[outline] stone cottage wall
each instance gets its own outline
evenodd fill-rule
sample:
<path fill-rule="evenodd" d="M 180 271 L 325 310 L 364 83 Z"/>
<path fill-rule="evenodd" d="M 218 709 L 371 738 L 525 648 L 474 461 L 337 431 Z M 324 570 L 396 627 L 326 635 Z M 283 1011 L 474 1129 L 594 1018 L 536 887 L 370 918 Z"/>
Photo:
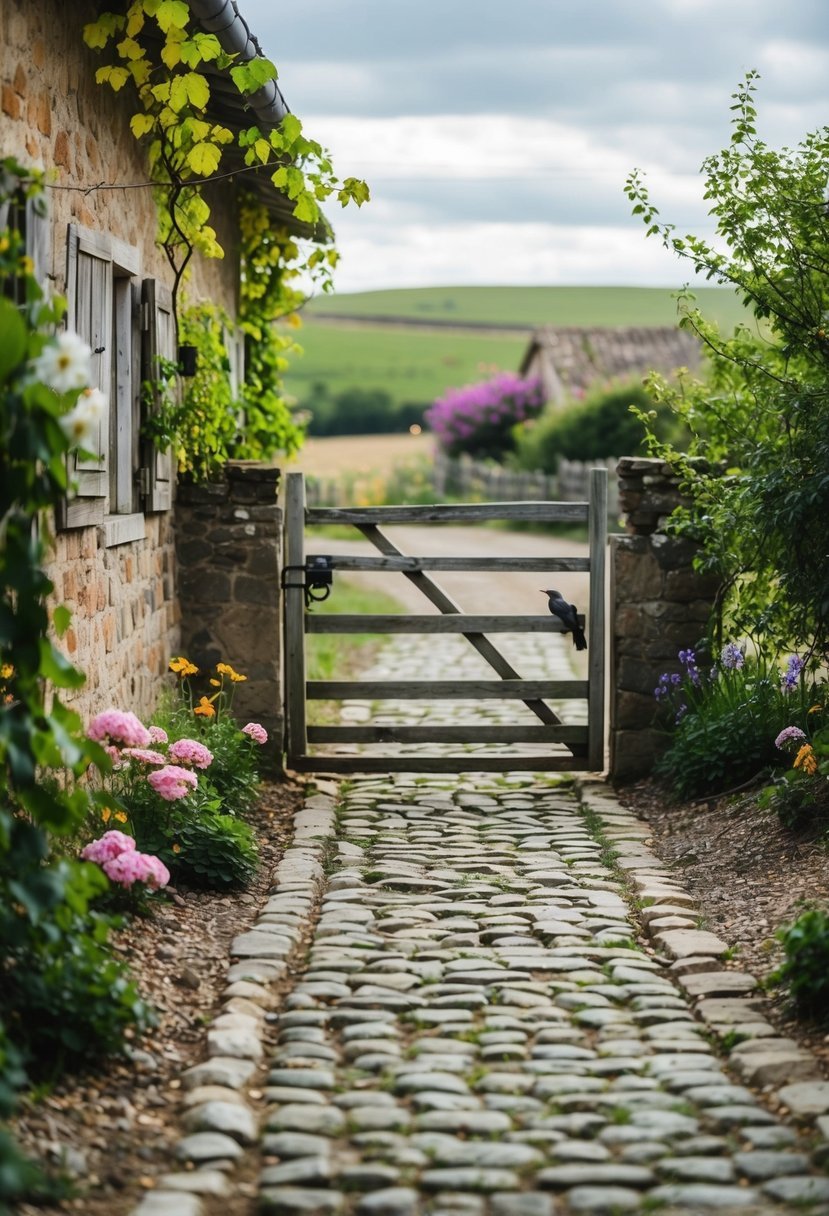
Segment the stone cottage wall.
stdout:
<path fill-rule="evenodd" d="M 666 535 L 662 530 L 669 514 L 682 500 L 670 467 L 655 459 L 624 458 L 618 464 L 620 505 L 626 521 L 627 535 L 611 537 L 611 656 L 610 771 L 612 779 L 623 782 L 647 774 L 665 742 L 653 693 L 661 672 L 682 670 L 676 655 L 680 649 L 697 647 L 704 638 L 718 589 L 717 579 L 697 573 L 691 566 L 698 547 L 691 542 Z"/>
<path fill-rule="evenodd" d="M 0 156 L 14 156 L 23 163 L 52 172 L 53 187 L 47 191 L 51 224 L 46 268 L 53 291 L 65 291 L 67 226 L 71 222 L 117 237 L 141 252 L 142 273 L 170 284 L 170 271 L 163 252 L 155 245 L 156 213 L 150 188 L 101 189 L 97 186 L 147 183 L 145 155 L 128 128 L 134 100 L 127 89 L 116 95 L 93 79 L 102 59 L 83 44 L 82 25 L 96 19 L 99 7 L 93 0 L 2 0 L 0 7 Z M 86 685 L 70 698 L 84 717 L 115 704 L 147 716 L 155 706 L 169 658 L 179 650 L 178 612 L 174 596 L 174 555 L 171 514 L 145 516 L 145 539 L 107 547 L 102 531 L 91 526 L 58 533 L 49 570 L 55 584 L 55 601 L 64 600 L 75 616 L 62 646 L 88 677 Z M 195 261 L 186 292 L 191 299 L 207 297 L 234 312 L 237 287 L 232 216 L 226 199 L 216 201 L 211 219 L 228 254 L 224 260 Z"/>
<path fill-rule="evenodd" d="M 273 769 L 281 764 L 283 726 L 280 673 L 281 602 L 280 579 L 282 512 L 276 503 L 280 470 L 236 461 L 226 467 L 224 481 L 206 485 L 180 487 L 176 508 L 176 539 L 182 652 L 205 673 L 224 661 L 249 678 L 235 688 L 233 711 L 240 724 L 255 719 L 267 729 L 270 741 L 267 751 Z"/>

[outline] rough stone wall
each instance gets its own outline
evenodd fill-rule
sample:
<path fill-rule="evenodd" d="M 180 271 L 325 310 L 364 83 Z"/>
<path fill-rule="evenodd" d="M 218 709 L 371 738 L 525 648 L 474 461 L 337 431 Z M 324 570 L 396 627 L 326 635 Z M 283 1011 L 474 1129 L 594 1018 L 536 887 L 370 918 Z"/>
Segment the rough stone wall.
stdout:
<path fill-rule="evenodd" d="M 50 281 L 57 292 L 65 290 L 67 225 L 71 222 L 117 237 L 140 251 L 142 273 L 170 284 L 172 278 L 164 255 L 155 243 L 156 215 L 151 189 L 91 189 L 101 183 L 118 184 L 147 182 L 145 155 L 128 129 L 134 98 L 98 85 L 93 77 L 102 60 L 82 43 L 82 26 L 98 17 L 96 0 L 1 0 L 0 5 L 0 156 L 14 155 L 25 164 L 51 171 L 55 188 L 48 191 L 51 222 Z M 90 527 L 58 533 L 49 572 L 55 584 L 55 600 L 65 602 L 75 616 L 62 646 L 87 677 L 87 685 L 72 697 L 72 704 L 86 717 L 113 704 L 147 716 L 156 704 L 169 658 L 179 650 L 178 611 L 175 599 L 172 515 L 146 515 L 144 539 L 107 548 L 98 529 Z M 229 191 L 214 195 L 212 220 L 227 254 L 225 260 L 195 261 L 186 294 L 192 299 L 207 297 L 235 312 L 237 281 L 232 195 Z"/>
<path fill-rule="evenodd" d="M 682 366 L 693 368 L 700 363 L 699 343 L 690 334 L 674 327 L 641 327 L 583 328 L 547 327 L 535 332 L 521 370 L 526 375 L 540 377 L 549 401 L 562 401 L 568 396 L 585 392 L 597 381 L 642 374 L 652 369 L 667 374 Z"/>
<path fill-rule="evenodd" d="M 141 251 L 143 272 L 170 284 L 171 275 L 164 253 L 155 246 L 156 214 L 151 189 L 94 189 L 102 183 L 117 185 L 148 182 L 145 154 L 128 127 L 136 102 L 129 86 L 117 94 L 95 82 L 95 72 L 104 60 L 83 44 L 82 26 L 96 19 L 100 6 L 93 0 L 2 0 L 0 7 L 0 156 L 16 156 L 26 165 L 54 171 L 53 186 L 48 192 L 52 225 L 52 268 L 55 290 L 64 290 L 66 229 L 70 222 L 111 234 Z M 194 260 L 186 294 L 194 299 L 208 297 L 232 310 L 235 305 L 237 286 L 235 258 L 229 256 L 233 240 L 232 194 L 216 197 L 211 220 L 229 254 L 224 260 Z"/>
<path fill-rule="evenodd" d="M 174 555 L 171 514 L 146 517 L 146 540 L 103 549 L 97 528 L 77 529 L 60 535 L 57 553 L 48 570 L 55 586 L 54 603 L 65 603 L 72 611 L 73 619 L 60 646 L 86 675 L 86 683 L 79 691 L 61 694 L 86 719 L 102 709 L 112 707 L 129 709 L 145 718 L 154 709 L 167 672 L 169 658 L 178 649 L 178 613 L 174 584 Z"/>
<path fill-rule="evenodd" d="M 626 781 L 647 774 L 666 741 L 658 720 L 658 705 L 652 693 L 662 671 L 682 671 L 677 656 L 680 649 L 697 647 L 705 635 L 718 588 L 717 579 L 694 572 L 692 564 L 697 548 L 692 542 L 668 536 L 662 530 L 669 514 L 682 500 L 670 468 L 657 459 L 624 458 L 618 464 L 620 506 L 625 516 L 628 535 L 611 537 L 611 655 L 610 772 L 613 780 Z"/>
<path fill-rule="evenodd" d="M 236 686 L 233 711 L 238 721 L 258 720 L 269 733 L 268 755 L 272 769 L 281 765 L 283 726 L 280 671 L 280 553 L 283 514 L 277 503 L 279 470 L 245 462 L 231 462 L 226 468 L 224 481 L 211 484 L 180 487 L 176 508 L 176 545 L 181 623 L 182 652 L 204 672 L 224 661 L 249 678 Z"/>

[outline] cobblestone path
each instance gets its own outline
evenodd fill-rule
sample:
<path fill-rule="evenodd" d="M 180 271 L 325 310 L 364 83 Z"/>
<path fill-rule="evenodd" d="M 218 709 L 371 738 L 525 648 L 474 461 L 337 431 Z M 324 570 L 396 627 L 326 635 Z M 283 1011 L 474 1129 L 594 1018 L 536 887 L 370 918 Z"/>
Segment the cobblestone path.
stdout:
<path fill-rule="evenodd" d="M 674 1214 L 829 1212 L 829 1180 L 819 1167 L 829 1159 L 829 1085 L 817 1079 L 814 1060 L 765 1022 L 754 979 L 726 963 L 727 944 L 699 928 L 693 901 L 647 847 L 647 828 L 622 808 L 602 782 L 574 785 L 533 774 L 423 776 L 410 774 L 358 779 L 309 797 L 256 928 L 235 940 L 225 1007 L 209 1034 L 209 1060 L 184 1074 L 189 1134 L 175 1151 L 196 1170 L 162 1178 L 135 1216 L 201 1216 L 201 1196 L 226 1195 L 235 1160 L 259 1153 L 257 1209 L 275 1216 L 539 1216 L 657 1210 Z M 385 652 L 371 677 L 476 674 L 449 638 L 414 654 L 400 642 Z M 524 670 L 565 675 L 566 654 L 544 637 L 545 652 L 510 654 Z M 452 719 L 456 706 L 383 708 L 383 720 Z M 796 1118 L 785 1125 L 763 1100 L 762 1090 L 782 1085 L 776 1097 Z M 355 702 L 345 710 L 351 721 L 370 718 L 372 707 Z M 260 1126 L 243 1092 L 263 1106 Z M 492 721 L 516 711 L 500 704 Z M 526 635 L 516 646 L 539 646 Z"/>

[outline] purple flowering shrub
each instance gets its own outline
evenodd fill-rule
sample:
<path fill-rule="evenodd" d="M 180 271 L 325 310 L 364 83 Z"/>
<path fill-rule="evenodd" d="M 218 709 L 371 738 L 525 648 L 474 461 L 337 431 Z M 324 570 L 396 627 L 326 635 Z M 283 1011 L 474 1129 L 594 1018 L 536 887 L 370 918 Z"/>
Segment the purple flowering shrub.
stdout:
<path fill-rule="evenodd" d="M 442 451 L 452 458 L 462 454 L 499 461 L 515 447 L 514 428 L 539 414 L 544 404 L 543 390 L 537 378 L 525 379 L 512 372 L 503 372 L 489 380 L 450 390 L 427 410 L 424 416 L 426 423 L 435 435 Z"/>
<path fill-rule="evenodd" d="M 783 670 L 749 654 L 733 641 L 724 646 L 715 662 L 700 665 L 694 650 L 683 650 L 678 653 L 679 670 L 662 673 L 653 692 L 670 741 L 655 767 L 679 796 L 686 798 L 733 789 L 782 763 L 781 747 L 807 737 L 817 709 L 821 712 L 826 701 L 825 688 L 806 675 L 804 660 L 792 654 Z"/>

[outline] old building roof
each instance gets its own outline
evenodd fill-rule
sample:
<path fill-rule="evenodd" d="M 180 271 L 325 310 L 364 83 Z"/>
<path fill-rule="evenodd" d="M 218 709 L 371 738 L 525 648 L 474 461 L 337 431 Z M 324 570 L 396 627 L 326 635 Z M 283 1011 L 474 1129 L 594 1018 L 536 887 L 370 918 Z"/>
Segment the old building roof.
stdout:
<path fill-rule="evenodd" d="M 682 366 L 695 368 L 700 362 L 700 345 L 691 333 L 674 327 L 571 328 L 550 326 L 538 329 L 533 333 L 520 367 L 521 373 L 540 375 L 550 400 L 562 400 L 568 396 L 581 394 L 597 381 L 642 374 L 652 369 L 667 374 Z"/>

